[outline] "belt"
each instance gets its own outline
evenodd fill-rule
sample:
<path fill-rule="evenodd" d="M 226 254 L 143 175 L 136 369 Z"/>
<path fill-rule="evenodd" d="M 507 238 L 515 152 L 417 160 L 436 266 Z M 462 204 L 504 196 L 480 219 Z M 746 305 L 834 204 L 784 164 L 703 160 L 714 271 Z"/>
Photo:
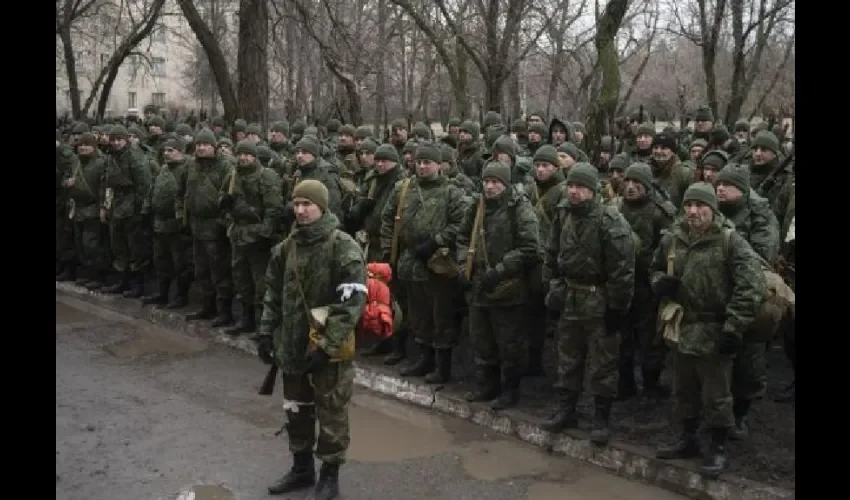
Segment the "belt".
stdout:
<path fill-rule="evenodd" d="M 605 285 L 587 284 L 574 283 L 566 280 L 567 287 L 573 289 L 594 292 L 605 287 Z"/>

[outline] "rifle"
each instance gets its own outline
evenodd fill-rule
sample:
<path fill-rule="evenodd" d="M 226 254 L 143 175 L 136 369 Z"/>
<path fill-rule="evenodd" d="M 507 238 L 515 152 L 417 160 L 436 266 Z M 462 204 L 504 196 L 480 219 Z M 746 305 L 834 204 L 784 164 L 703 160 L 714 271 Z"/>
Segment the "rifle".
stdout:
<path fill-rule="evenodd" d="M 276 381 L 279 368 L 276 363 L 272 363 L 263 381 L 258 393 L 260 395 L 267 396 L 271 396 L 273 393 Z"/>
<path fill-rule="evenodd" d="M 756 186 L 755 190 L 759 195 L 764 196 L 764 194 L 770 191 L 774 186 L 776 175 L 787 167 L 794 158 L 794 150 L 792 149 L 791 151 L 782 162 L 778 164 L 758 186 Z"/>

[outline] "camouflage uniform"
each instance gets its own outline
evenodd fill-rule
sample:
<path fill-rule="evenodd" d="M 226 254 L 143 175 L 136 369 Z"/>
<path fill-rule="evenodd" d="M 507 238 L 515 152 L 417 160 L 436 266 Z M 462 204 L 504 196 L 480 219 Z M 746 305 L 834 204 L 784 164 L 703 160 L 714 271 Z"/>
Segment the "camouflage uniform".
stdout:
<path fill-rule="evenodd" d="M 674 156 L 664 165 L 654 159 L 647 163 L 650 165 L 653 171 L 655 186 L 659 188 L 659 192 L 669 196 L 669 200 L 674 206 L 678 207 L 682 205 L 682 198 L 687 188 L 693 181 L 693 172 L 680 161 L 678 157 Z M 653 146 L 656 146 L 660 141 L 662 146 L 671 147 L 676 147 L 673 138 L 664 134 L 658 134 L 653 141 Z"/>
<path fill-rule="evenodd" d="M 321 181 L 329 191 L 329 203 L 328 208 L 340 221 L 345 220 L 342 208 L 342 194 L 340 178 L 338 167 L 320 158 L 320 145 L 316 139 L 306 135 L 297 144 L 295 149 L 307 151 L 314 155 L 315 161 L 304 165 L 298 165 L 293 176 L 292 188 L 300 182 L 309 179 Z M 291 199 L 292 190 L 285 194 L 285 199 Z"/>
<path fill-rule="evenodd" d="M 790 191 L 789 186 L 793 181 L 794 175 L 789 165 L 775 174 L 772 179 L 768 179 L 771 173 L 782 163 L 783 159 L 779 153 L 779 142 L 774 134 L 768 131 L 758 132 L 751 147 L 761 147 L 772 151 L 777 154 L 773 160 L 761 165 L 749 164 L 750 184 L 757 193 L 768 200 L 778 221 L 783 219 L 787 211 Z"/>
<path fill-rule="evenodd" d="M 473 137 L 469 142 L 458 141 L 458 154 L 457 163 L 461 171 L 475 183 L 478 185 L 480 173 L 484 162 L 482 158 L 484 151 L 479 140 L 480 132 L 480 126 L 475 122 L 468 120 L 462 123 L 459 131 L 468 133 Z"/>
<path fill-rule="evenodd" d="M 74 180 L 74 185 L 67 191 L 74 204 L 74 233 L 77 252 L 81 263 L 87 268 L 88 276 L 81 284 L 92 290 L 100 289 L 107 275 L 107 264 L 100 217 L 102 182 L 107 160 L 97 149 L 96 138 L 91 134 L 85 134 L 81 141 L 95 148 L 91 155 L 78 155 L 79 162 L 70 174 Z"/>
<path fill-rule="evenodd" d="M 599 180 L 596 168 L 587 163 L 578 163 L 570 169 L 566 182 L 588 187 L 595 192 L 593 198 L 578 205 L 571 205 L 567 197 L 558 205 L 558 212 L 552 227 L 546 253 L 544 277 L 551 279 L 546 306 L 562 310 L 558 330 L 558 388 L 560 392 L 560 405 L 558 411 L 546 425 L 550 430 L 559 430 L 576 424 L 575 406 L 583 386 L 586 360 L 591 393 L 595 396 L 596 415 L 591 439 L 595 442 L 606 442 L 609 436 L 608 424 L 612 402 L 617 388 L 620 333 L 634 293 L 635 251 L 630 226 L 616 208 L 601 204 L 598 191 Z"/>
<path fill-rule="evenodd" d="M 502 396 L 494 405 L 495 409 L 511 407 L 517 404 L 524 346 L 525 316 L 530 295 L 527 272 L 534 267 L 539 257 L 539 229 L 534 211 L 526 196 L 511 187 L 511 174 L 509 165 L 493 160 L 482 171 L 482 178 L 498 178 L 506 188 L 496 199 L 483 199 L 481 195 L 467 210 L 457 237 L 457 261 L 466 264 L 468 251 L 474 253 L 473 268 L 468 270 L 472 280 L 469 315 L 469 326 L 473 344 L 478 375 L 479 389 L 466 396 L 469 401 L 484 401 L 494 399 L 502 392 Z M 479 203 L 483 203 L 483 214 L 474 248 L 470 248 Z M 497 290 L 501 285 L 505 290 Z"/>
<path fill-rule="evenodd" d="M 63 184 L 77 166 L 79 161 L 70 147 L 64 144 L 58 144 L 56 148 L 56 207 L 55 212 L 56 274 L 58 280 L 76 280 L 76 257 L 74 253 L 74 237 L 73 226 L 68 217 L 68 193 Z"/>

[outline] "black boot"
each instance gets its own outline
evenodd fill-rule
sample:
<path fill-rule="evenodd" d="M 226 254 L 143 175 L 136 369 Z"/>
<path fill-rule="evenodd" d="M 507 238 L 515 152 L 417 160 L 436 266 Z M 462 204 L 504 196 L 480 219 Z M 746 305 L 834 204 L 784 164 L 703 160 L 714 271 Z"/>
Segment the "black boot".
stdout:
<path fill-rule="evenodd" d="M 599 396 L 595 396 L 594 401 L 595 410 L 591 433 L 590 434 L 590 441 L 595 444 L 599 445 L 603 445 L 607 444 L 610 438 L 610 416 L 613 400 L 609 398 Z"/>
<path fill-rule="evenodd" d="M 108 294 L 117 294 L 122 293 L 130 288 L 130 271 L 124 271 L 121 276 L 121 280 L 117 283 L 103 288 L 102 291 Z"/>
<path fill-rule="evenodd" d="M 645 397 L 656 399 L 666 399 L 670 397 L 670 391 L 667 387 L 660 385 L 660 380 L 661 370 L 644 368 L 642 369 L 643 383 L 643 393 Z"/>
<path fill-rule="evenodd" d="M 381 339 L 375 342 L 369 347 L 361 351 L 361 355 L 365 357 L 372 357 L 380 355 L 388 354 L 392 349 L 392 344 L 391 339 L 387 338 L 388 339 Z"/>
<path fill-rule="evenodd" d="M 190 282 L 187 278 L 178 278 L 177 283 L 177 290 L 174 299 L 165 306 L 166 309 L 179 309 L 187 306 L 189 302 L 188 298 Z"/>
<path fill-rule="evenodd" d="M 751 406 L 752 400 L 746 399 L 733 399 L 733 412 L 735 424 L 728 436 L 729 440 L 736 441 L 744 440 L 749 436 L 748 415 Z"/>
<path fill-rule="evenodd" d="M 477 388 L 464 395 L 465 400 L 469 402 L 478 402 L 491 401 L 497 398 L 501 393 L 502 388 L 500 374 L 498 365 L 480 365 L 477 369 Z"/>
<path fill-rule="evenodd" d="M 405 327 L 401 327 L 398 331 L 394 332 L 392 339 L 393 350 L 389 355 L 384 358 L 384 364 L 388 366 L 392 366 L 397 364 L 406 358 L 407 340 L 407 330 Z"/>
<path fill-rule="evenodd" d="M 703 463 L 699 468 L 701 473 L 712 478 L 717 478 L 726 468 L 728 464 L 728 459 L 726 447 L 729 428 L 711 428 L 711 441 L 709 449 Z"/>
<path fill-rule="evenodd" d="M 559 399 L 559 405 L 556 411 L 551 418 L 541 425 L 544 430 L 555 433 L 559 432 L 565 429 L 577 427 L 578 421 L 576 410 L 576 405 L 580 393 L 566 390 L 562 390 Z"/>
<path fill-rule="evenodd" d="M 670 446 L 660 448 L 656 450 L 656 458 L 661 459 L 681 459 L 697 457 L 700 453 L 699 444 L 697 438 L 697 433 L 699 425 L 699 421 L 695 418 L 688 419 L 683 422 L 683 429 L 682 433 L 676 442 Z"/>
<path fill-rule="evenodd" d="M 93 271 L 91 275 L 91 279 L 84 284 L 85 288 L 91 291 L 98 291 L 102 289 L 106 280 L 107 272 L 101 269 L 98 269 Z"/>
<path fill-rule="evenodd" d="M 543 351 L 541 347 L 530 347 L 528 349 L 528 361 L 524 376 L 529 377 L 541 377 L 546 375 L 545 370 L 544 372 L 542 357 Z"/>
<path fill-rule="evenodd" d="M 255 308 L 253 303 L 247 302 L 242 302 L 242 313 L 239 322 L 233 327 L 225 329 L 224 333 L 234 336 L 237 336 L 243 333 L 249 333 L 254 332 L 256 328 L 255 319 Z"/>
<path fill-rule="evenodd" d="M 339 483 L 338 479 L 339 471 L 339 464 L 334 464 L 322 463 L 319 474 L 319 480 L 315 487 L 314 496 L 314 500 L 331 500 L 339 497 Z"/>
<path fill-rule="evenodd" d="M 230 298 L 224 298 L 216 300 L 216 305 L 218 314 L 211 323 L 211 327 L 215 328 L 230 325 L 233 321 L 232 302 L 232 297 Z"/>
<path fill-rule="evenodd" d="M 75 261 L 67 261 L 64 266 L 63 270 L 60 274 L 56 276 L 56 280 L 62 282 L 71 282 L 76 281 L 77 277 L 77 266 Z"/>
<path fill-rule="evenodd" d="M 268 488 L 269 495 L 278 495 L 295 491 L 307 488 L 315 484 L 315 469 L 312 452 L 306 452 L 304 453 L 298 453 L 293 456 L 293 465 L 289 472 L 285 475 L 277 482 Z"/>
<path fill-rule="evenodd" d="M 519 399 L 519 389 L 521 377 L 518 367 L 502 367 L 502 393 L 496 400 L 491 403 L 490 408 L 497 411 L 515 407 L 518 403 Z"/>
<path fill-rule="evenodd" d="M 214 296 L 205 296 L 202 300 L 202 306 L 201 310 L 187 315 L 186 317 L 187 321 L 204 320 L 212 319 L 216 314 L 216 302 Z"/>
<path fill-rule="evenodd" d="M 160 278 L 158 281 L 158 291 L 152 295 L 142 297 L 142 305 L 163 305 L 167 304 L 171 281 L 169 278 Z"/>
<path fill-rule="evenodd" d="M 401 376 L 423 376 L 429 373 L 434 369 L 435 363 L 435 351 L 433 347 L 422 344 L 420 344 L 421 354 L 418 360 L 412 365 L 404 369 L 400 373 Z"/>
<path fill-rule="evenodd" d="M 86 283 L 90 281 L 94 273 L 93 269 L 89 267 L 83 268 L 81 265 L 77 270 L 77 278 L 74 283 L 77 286 L 83 287 Z"/>
<path fill-rule="evenodd" d="M 130 283 L 130 288 L 121 294 L 126 298 L 136 299 L 142 297 L 144 288 L 145 270 L 141 270 L 132 273 Z"/>
<path fill-rule="evenodd" d="M 436 349 L 436 365 L 434 371 L 433 371 L 425 376 L 424 381 L 429 384 L 445 384 L 451 380 L 452 360 L 452 348 L 446 349 Z"/>
<path fill-rule="evenodd" d="M 626 401 L 637 395 L 637 388 L 635 380 L 634 363 L 634 357 L 631 355 L 621 356 L 618 365 L 618 372 L 619 370 L 617 397 L 617 401 Z"/>

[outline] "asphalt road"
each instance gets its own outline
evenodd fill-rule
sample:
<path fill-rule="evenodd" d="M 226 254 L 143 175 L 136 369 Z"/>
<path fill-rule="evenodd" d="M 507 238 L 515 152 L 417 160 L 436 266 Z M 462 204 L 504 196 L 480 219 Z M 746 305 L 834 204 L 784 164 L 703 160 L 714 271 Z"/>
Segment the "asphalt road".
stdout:
<path fill-rule="evenodd" d="M 291 466 L 284 435 L 274 437 L 283 420 L 279 384 L 275 396 L 265 397 L 255 394 L 266 370 L 259 361 L 243 353 L 130 318 L 57 294 L 56 311 L 56 499 L 66 500 L 248 500 L 269 498 L 265 488 Z M 395 499 L 468 500 L 556 500 L 664 500 L 685 498 L 666 491 L 613 476 L 597 468 L 568 459 L 550 456 L 530 445 L 488 432 L 473 424 L 394 402 L 357 390 L 351 409 L 352 441 L 348 462 L 341 470 L 342 498 L 350 500 Z M 306 492 L 277 498 L 309 498 Z"/>

